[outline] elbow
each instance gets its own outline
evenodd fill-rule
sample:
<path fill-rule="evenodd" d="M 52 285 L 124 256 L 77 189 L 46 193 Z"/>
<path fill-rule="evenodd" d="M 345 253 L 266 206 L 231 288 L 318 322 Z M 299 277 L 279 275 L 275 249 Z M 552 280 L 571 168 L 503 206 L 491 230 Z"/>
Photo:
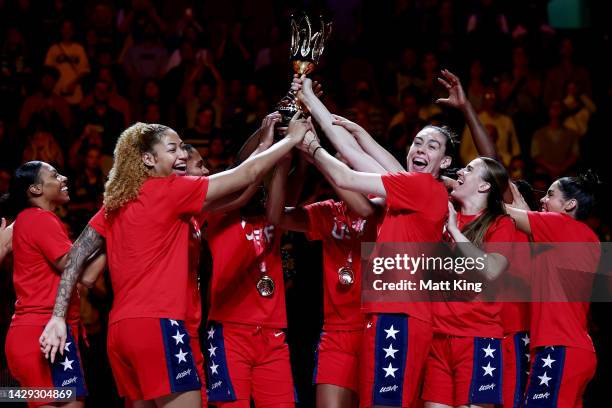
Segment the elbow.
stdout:
<path fill-rule="evenodd" d="M 357 214 L 361 217 L 364 218 L 368 218 L 374 215 L 375 210 L 374 209 L 371 205 L 363 204 L 365 205 L 359 206 L 360 207 L 354 209 Z"/>
<path fill-rule="evenodd" d="M 350 190 L 350 186 L 349 175 L 344 172 L 340 172 L 342 173 L 335 174 L 331 174 L 331 177 L 334 184 L 341 189 Z"/>
<path fill-rule="evenodd" d="M 503 259 L 498 259 L 488 262 L 486 270 L 484 275 L 487 282 L 492 282 L 498 279 L 501 275 L 507 268 L 508 264 L 507 260 Z M 492 254 L 489 254 L 490 258 Z"/>
<path fill-rule="evenodd" d="M 84 277 L 80 280 L 80 282 L 81 284 L 86 287 L 90 289 L 94 287 L 95 283 L 95 280 L 90 278 Z"/>

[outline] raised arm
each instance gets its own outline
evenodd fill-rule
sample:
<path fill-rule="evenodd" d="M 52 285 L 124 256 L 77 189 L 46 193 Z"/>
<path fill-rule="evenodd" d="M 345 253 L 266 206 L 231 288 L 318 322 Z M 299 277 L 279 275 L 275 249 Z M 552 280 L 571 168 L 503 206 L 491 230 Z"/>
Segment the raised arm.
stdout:
<path fill-rule="evenodd" d="M 291 156 L 281 159 L 275 168 L 268 193 L 268 197 L 266 205 L 266 214 L 268 222 L 288 230 L 302 232 L 307 232 L 309 228 L 309 220 L 306 211 L 300 207 L 285 207 L 288 175 L 291 164 Z"/>
<path fill-rule="evenodd" d="M 39 340 L 41 345 L 41 349 L 44 353 L 46 358 L 50 358 L 53 363 L 58 350 L 63 355 L 66 338 L 66 316 L 72 295 L 77 281 L 82 272 L 87 261 L 95 252 L 102 248 L 104 239 L 88 224 L 73 245 L 69 253 L 65 268 L 61 276 L 61 280 L 59 285 L 52 317 L 47 324 Z"/>
<path fill-rule="evenodd" d="M 311 139 L 309 132 L 299 147 L 312 157 L 313 161 L 328 179 L 339 188 L 366 194 L 371 194 L 379 197 L 386 198 L 386 192 L 380 174 L 358 172 L 351 169 L 346 165 L 329 154 L 320 144 L 316 139 Z"/>
<path fill-rule="evenodd" d="M 356 123 L 349 120 L 341 116 L 333 114 L 333 120 L 332 124 L 344 128 L 353 136 L 365 153 L 371 157 L 385 169 L 385 173 L 389 173 L 405 171 L 405 169 L 397 159 L 383 147 L 362 127 Z"/>
<path fill-rule="evenodd" d="M 278 112 L 274 112 L 267 115 L 262 121 L 262 125 L 249 139 L 243 146 L 240 151 L 244 154 L 248 154 L 252 157 L 268 149 L 273 143 L 274 130 L 275 124 L 280 121 L 281 116 Z M 227 212 L 244 206 L 257 191 L 259 182 L 250 185 L 241 192 L 238 192 L 213 201 L 207 202 L 204 207 L 204 210 L 210 212 Z M 250 140 L 256 141 L 258 144 L 252 143 L 249 145 Z M 245 158 L 238 161 L 243 161 Z"/>
<path fill-rule="evenodd" d="M 303 77 L 301 78 L 295 78 L 292 87 L 299 90 L 298 97 L 302 103 L 306 106 L 314 119 L 319 125 L 336 150 L 350 163 L 352 167 L 360 171 L 370 172 L 382 174 L 386 173 L 384 167 L 366 153 L 352 135 L 344 127 L 332 125 L 334 118 L 321 101 L 315 94 L 312 87 L 312 81 L 307 78 Z"/>
<path fill-rule="evenodd" d="M 517 228 L 529 235 L 531 235 L 531 228 L 528 215 L 530 208 L 514 183 L 509 183 L 509 189 L 512 196 L 512 200 L 511 204 L 506 204 L 505 207 L 507 213 L 514 221 Z"/>
<path fill-rule="evenodd" d="M 448 91 L 450 95 L 446 98 L 439 98 L 436 103 L 453 108 L 458 109 L 463 115 L 470 131 L 476 148 L 479 155 L 492 158 L 497 160 L 498 156 L 495 147 L 490 138 L 486 129 L 480 120 L 473 106 L 466 96 L 459 79 L 456 75 L 447 70 L 441 70 L 442 78 L 437 79 Z"/>
<path fill-rule="evenodd" d="M 209 185 L 203 210 L 205 209 L 206 204 L 253 184 L 264 174 L 283 156 L 302 140 L 309 126 L 305 119 L 297 119 L 301 112 L 298 112 L 291 121 L 288 128 L 288 132 L 286 137 L 263 152 L 251 157 L 235 168 L 214 175 L 209 178 Z"/>

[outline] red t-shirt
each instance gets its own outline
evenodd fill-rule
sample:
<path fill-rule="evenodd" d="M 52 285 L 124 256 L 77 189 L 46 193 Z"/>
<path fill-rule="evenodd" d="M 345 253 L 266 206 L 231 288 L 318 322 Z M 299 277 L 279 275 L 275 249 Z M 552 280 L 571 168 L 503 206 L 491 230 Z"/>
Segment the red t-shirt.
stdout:
<path fill-rule="evenodd" d="M 521 231 L 517 229 L 514 238 L 513 256 L 507 269 L 501 277 L 501 282 L 504 300 L 502 303 L 501 320 L 505 335 L 522 331 L 528 331 L 530 327 L 530 302 L 513 302 L 508 300 L 512 299 L 523 298 L 530 294 L 530 279 L 531 271 L 529 259 L 530 253 L 529 236 Z"/>
<path fill-rule="evenodd" d="M 448 212 L 448 194 L 443 184 L 428 173 L 401 172 L 401 173 L 383 175 L 382 180 L 386 192 L 387 211 L 378 232 L 377 243 L 437 243 L 441 241 L 443 228 Z M 431 321 L 431 306 L 429 302 L 422 301 L 418 302 L 373 302 L 364 304 L 364 311 L 372 313 L 403 313 L 427 321 Z M 412 277 L 416 282 L 420 278 L 418 273 Z"/>
<path fill-rule="evenodd" d="M 191 216 L 200 213 L 205 199 L 208 186 L 208 179 L 204 177 L 179 177 L 172 175 L 164 178 L 150 178 L 144 182 L 137 198 L 105 217 L 104 207 L 90 220 L 89 225 L 106 239 L 107 254 L 114 297 L 109 323 L 128 318 L 145 317 L 166 318 L 185 320 L 187 304 L 185 300 L 188 284 L 188 243 Z"/>
<path fill-rule="evenodd" d="M 52 212 L 35 207 L 26 209 L 19 213 L 15 221 L 12 242 L 14 263 L 13 272 L 13 280 L 16 293 L 15 313 L 12 319 L 11 325 L 45 325 L 51 316 L 54 306 L 59 284 L 61 279 L 61 273 L 53 267 L 53 263 L 68 252 L 71 248 L 71 244 L 64 226 L 58 217 Z M 76 288 L 71 299 L 66 321 L 72 324 L 77 323 L 80 316 L 80 302 Z"/>
<path fill-rule="evenodd" d="M 188 333 L 191 338 L 198 337 L 198 331 L 201 321 L 202 312 L 201 309 L 201 302 L 199 280 L 199 269 L 201 246 L 201 224 L 194 216 L 190 221 L 188 249 L 188 265 L 189 270 L 188 279 L 188 290 L 186 298 L 187 302 L 187 310 L 185 322 L 185 326 Z"/>
<path fill-rule="evenodd" d="M 208 244 L 213 255 L 213 270 L 211 282 L 209 321 L 246 324 L 272 328 L 287 328 L 284 281 L 280 251 L 281 231 L 266 222 L 264 216 L 248 217 L 241 217 L 239 210 L 226 213 L 211 214 L 208 219 L 208 226 L 206 230 Z M 268 297 L 262 297 L 255 286 L 262 276 L 261 263 L 265 264 L 266 274 L 274 281 L 275 287 L 274 293 Z"/>
<path fill-rule="evenodd" d="M 309 230 L 307 235 L 310 240 L 323 240 L 323 272 L 324 302 L 324 319 L 323 330 L 357 330 L 363 328 L 364 317 L 361 311 L 361 242 L 374 242 L 376 238 L 376 216 L 365 219 L 352 212 L 344 202 L 336 202 L 332 200 L 328 200 L 309 205 L 305 207 L 309 217 Z M 355 280 L 353 284 L 349 286 L 341 284 L 338 279 L 338 270 L 348 264 L 349 256 Z"/>
<path fill-rule="evenodd" d="M 457 336 L 503 338 L 503 331 L 501 318 L 502 302 L 483 302 L 475 299 L 471 301 L 459 302 L 433 302 L 433 327 L 435 332 Z M 496 218 L 486 231 L 484 238 L 484 243 L 513 243 L 517 235 L 515 225 L 509 216 L 501 216 Z M 484 248 L 485 252 L 496 252 L 506 256 L 509 262 L 511 257 L 511 245 L 499 245 L 488 249 Z M 475 219 L 478 215 L 464 215 L 459 212 L 457 216 L 457 227 L 462 230 L 466 225 Z"/>
<path fill-rule="evenodd" d="M 558 298 L 559 294 L 575 291 L 589 290 L 592 286 L 593 271 L 596 271 L 600 256 L 599 245 L 592 245 L 599 242 L 598 238 L 587 225 L 565 214 L 549 212 L 527 212 L 534 242 L 562 242 L 592 243 L 579 246 L 560 246 L 549 251 L 542 250 L 535 259 L 536 263 L 532 275 L 532 292 L 535 301 L 531 304 L 532 319 L 531 324 L 531 347 L 560 345 L 575 347 L 591 351 L 595 350 L 587 330 L 587 320 L 589 308 L 589 302 L 545 302 L 552 297 Z M 575 277 L 566 286 L 560 278 L 567 279 L 569 274 Z M 537 299 L 544 300 L 539 303 Z"/>

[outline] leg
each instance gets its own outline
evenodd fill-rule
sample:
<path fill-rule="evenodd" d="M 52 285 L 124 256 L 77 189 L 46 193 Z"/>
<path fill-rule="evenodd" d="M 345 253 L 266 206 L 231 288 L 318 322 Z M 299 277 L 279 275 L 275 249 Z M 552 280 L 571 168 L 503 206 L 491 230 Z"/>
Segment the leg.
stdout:
<path fill-rule="evenodd" d="M 358 374 L 359 364 L 358 357 L 363 333 L 362 329 L 357 331 L 325 331 L 321 335 L 317 352 L 316 372 L 313 381 L 316 386 L 317 407 L 356 407 L 358 403 Z"/>
<path fill-rule="evenodd" d="M 391 406 L 414 407 L 421 403 L 420 394 L 426 360 L 431 345 L 432 333 L 431 324 L 402 314 L 376 314 L 370 316 L 364 332 L 363 345 L 360 361 L 361 373 L 360 402 L 363 407 L 380 406 Z"/>
<path fill-rule="evenodd" d="M 503 406 L 507 408 L 518 408 L 523 403 L 529 369 L 529 347 L 528 343 L 529 339 L 527 330 L 523 332 L 514 332 L 509 334 L 504 338 L 502 343 L 503 347 Z"/>
<path fill-rule="evenodd" d="M 125 403 L 124 408 L 155 408 L 156 406 L 154 401 L 146 400 L 130 401 L 129 399 L 125 398 Z"/>
<path fill-rule="evenodd" d="M 46 360 L 40 351 L 37 338 L 40 334 L 40 326 L 14 326 L 9 329 L 5 343 L 6 358 L 11 375 L 17 380 L 21 387 L 49 388 L 63 386 L 75 387 L 78 400 L 64 403 L 54 402 L 52 398 L 46 401 L 29 402 L 29 406 L 74 407 L 80 408 L 84 406 L 83 398 L 87 395 L 80 358 L 75 340 L 77 336 L 74 327 L 69 330 L 63 357 L 59 355 L 53 364 Z"/>
<path fill-rule="evenodd" d="M 253 333 L 254 327 L 246 326 L 237 326 L 215 323 L 211 323 L 208 328 L 204 349 L 207 354 L 206 364 L 208 397 L 209 403 L 218 407 L 230 407 L 249 408 L 250 404 L 253 363 Z"/>
<path fill-rule="evenodd" d="M 451 339 L 443 335 L 434 335 L 431 348 L 425 364 L 425 373 L 422 397 L 425 401 L 425 408 L 439 408 L 454 407 L 455 384 L 452 363 L 452 354 Z"/>
<path fill-rule="evenodd" d="M 425 408 L 455 408 L 453 407 L 445 404 L 427 401 L 426 403 L 425 401 Z"/>
<path fill-rule="evenodd" d="M 189 343 L 182 336 L 187 334 L 182 321 L 153 318 L 136 318 L 122 320 L 111 325 L 109 332 L 108 351 L 113 373 L 121 395 L 126 396 L 133 401 L 153 400 L 168 397 L 172 394 L 186 393 L 190 391 L 199 390 L 201 386 L 198 377 Z M 180 397 L 181 402 L 187 397 Z"/>
<path fill-rule="evenodd" d="M 330 384 L 318 384 L 316 387 L 316 406 L 322 408 L 356 408 L 358 405 L 358 394 L 349 389 Z"/>
<path fill-rule="evenodd" d="M 503 382 L 502 377 L 503 370 L 502 343 L 501 339 L 474 337 L 451 337 L 453 378 L 455 386 L 454 406 L 477 407 L 490 407 L 503 402 L 502 393 Z"/>
<path fill-rule="evenodd" d="M 285 335 L 281 330 L 273 329 L 261 329 L 257 337 L 259 337 L 258 359 L 253 368 L 253 377 L 251 391 L 256 408 L 265 407 L 277 407 L 282 406 L 291 407 L 295 407 L 295 392 L 290 363 L 288 346 L 285 341 Z"/>
<path fill-rule="evenodd" d="M 191 391 L 171 394 L 166 396 L 155 399 L 155 406 L 158 408 L 201 408 L 201 390 L 193 390 Z"/>

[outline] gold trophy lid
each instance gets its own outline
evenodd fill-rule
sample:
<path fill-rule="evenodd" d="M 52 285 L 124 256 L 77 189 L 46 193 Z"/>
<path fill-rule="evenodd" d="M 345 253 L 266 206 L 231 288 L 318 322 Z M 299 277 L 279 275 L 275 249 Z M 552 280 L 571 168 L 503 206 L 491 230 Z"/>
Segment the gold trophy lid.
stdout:
<path fill-rule="evenodd" d="M 324 50 L 327 41 L 331 33 L 332 25 L 324 16 L 320 15 L 317 19 L 313 19 L 304 12 L 291 15 L 291 36 L 290 59 L 301 63 L 307 61 L 312 62 L 316 66 Z"/>

